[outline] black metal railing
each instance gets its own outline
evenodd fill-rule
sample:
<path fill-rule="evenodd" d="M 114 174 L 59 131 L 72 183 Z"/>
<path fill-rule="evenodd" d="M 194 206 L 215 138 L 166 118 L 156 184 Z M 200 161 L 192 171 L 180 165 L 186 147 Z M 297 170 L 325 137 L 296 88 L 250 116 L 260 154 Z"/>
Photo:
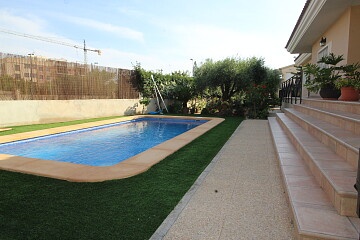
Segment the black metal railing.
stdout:
<path fill-rule="evenodd" d="M 296 104 L 299 100 L 300 105 L 302 101 L 302 72 L 300 71 L 293 76 L 292 77 L 281 84 L 281 89 L 279 92 L 280 104 L 280 106 L 282 102 L 291 103 L 291 104 L 295 103 Z"/>
<path fill-rule="evenodd" d="M 357 207 L 356 211 L 359 218 L 360 216 L 360 154 L 359 156 L 358 165 L 357 174 L 357 178 L 356 182 L 354 186 L 358 193 L 357 200 Z M 360 149 L 359 150 L 360 152 Z"/>

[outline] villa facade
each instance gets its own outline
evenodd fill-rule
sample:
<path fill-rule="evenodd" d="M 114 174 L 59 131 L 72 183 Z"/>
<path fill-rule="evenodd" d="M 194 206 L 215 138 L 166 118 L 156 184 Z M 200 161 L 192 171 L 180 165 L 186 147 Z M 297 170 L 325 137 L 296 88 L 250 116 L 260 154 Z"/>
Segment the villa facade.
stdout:
<path fill-rule="evenodd" d="M 295 60 L 295 66 L 302 66 L 308 63 L 316 63 L 321 57 L 330 53 L 337 55 L 343 55 L 344 61 L 340 64 L 348 64 L 360 62 L 360 0 L 307 0 L 302 12 L 286 45 L 286 49 L 292 54 L 300 54 Z M 309 93 L 303 88 L 303 96 L 306 97 Z"/>

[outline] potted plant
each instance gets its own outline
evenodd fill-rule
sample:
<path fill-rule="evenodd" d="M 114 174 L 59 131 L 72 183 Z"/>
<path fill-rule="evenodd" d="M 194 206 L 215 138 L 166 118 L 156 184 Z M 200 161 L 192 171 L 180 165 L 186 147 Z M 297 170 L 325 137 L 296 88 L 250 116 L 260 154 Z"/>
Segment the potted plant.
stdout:
<path fill-rule="evenodd" d="M 304 66 L 304 71 L 306 78 L 305 84 L 304 85 L 309 91 L 317 93 L 319 92 L 320 96 L 324 99 L 338 99 L 341 94 L 340 90 L 336 88 L 335 84 L 337 80 L 341 78 L 342 67 L 337 66 L 337 64 L 344 60 L 343 55 L 338 56 L 332 53 L 328 55 L 322 57 L 317 63 L 319 64 L 308 64 Z"/>
<path fill-rule="evenodd" d="M 355 63 L 357 64 L 352 64 L 343 66 L 343 69 L 342 67 L 344 73 L 342 77 L 336 83 L 336 87 L 341 90 L 341 95 L 339 99 L 339 100 L 346 101 L 357 101 L 359 100 L 360 78 L 360 73 L 358 70 L 360 67 L 359 63 Z"/>

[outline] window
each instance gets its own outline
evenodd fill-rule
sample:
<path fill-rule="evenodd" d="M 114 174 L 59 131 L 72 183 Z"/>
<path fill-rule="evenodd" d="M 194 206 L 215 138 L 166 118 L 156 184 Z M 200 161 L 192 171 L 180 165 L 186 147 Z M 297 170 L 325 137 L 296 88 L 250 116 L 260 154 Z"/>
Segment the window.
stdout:
<path fill-rule="evenodd" d="M 66 70 L 64 66 L 57 66 L 57 73 L 60 74 L 65 74 L 66 72 Z"/>
<path fill-rule="evenodd" d="M 20 65 L 15 65 L 15 71 L 20 71 Z"/>
<path fill-rule="evenodd" d="M 328 55 L 329 54 L 329 50 L 328 46 L 326 46 L 318 52 L 318 61 L 323 57 Z M 327 68 L 328 66 L 326 64 L 322 63 L 318 63 L 319 67 L 322 68 Z"/>

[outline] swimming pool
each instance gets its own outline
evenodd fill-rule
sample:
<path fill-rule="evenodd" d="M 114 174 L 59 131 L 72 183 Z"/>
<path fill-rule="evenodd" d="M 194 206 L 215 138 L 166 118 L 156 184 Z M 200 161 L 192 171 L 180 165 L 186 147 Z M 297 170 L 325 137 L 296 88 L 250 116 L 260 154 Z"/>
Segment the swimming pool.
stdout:
<path fill-rule="evenodd" d="M 0 144 L 0 153 L 47 160 L 52 160 L 94 166 L 111 166 L 123 161 L 161 143 L 177 136 L 208 121 L 206 120 L 201 120 L 162 118 L 139 118 L 137 119 L 79 130 L 25 140 L 2 144 Z"/>
<path fill-rule="evenodd" d="M 131 177 L 146 171 L 150 168 L 192 141 L 224 121 L 226 119 L 220 118 L 205 117 L 181 116 L 182 117 L 160 115 L 156 116 L 148 115 L 140 115 L 136 116 L 130 116 L 111 119 L 66 126 L 8 135 L 0 136 L 0 144 L 6 143 L 17 142 L 21 140 L 27 141 L 31 139 L 46 137 L 46 136 L 71 132 L 72 131 L 82 131 L 93 127 L 97 128 L 102 126 L 123 123 L 142 118 L 161 118 L 166 121 L 175 120 L 192 120 L 198 122 L 195 120 L 205 120 L 205 122 L 187 131 L 138 154 L 116 164 L 109 166 L 93 166 L 68 162 L 55 161 L 36 158 L 25 157 L 14 154 L 10 154 L 0 153 L 0 170 L 18 172 L 47 177 L 75 182 L 97 182 L 116 179 L 121 179 Z"/>

